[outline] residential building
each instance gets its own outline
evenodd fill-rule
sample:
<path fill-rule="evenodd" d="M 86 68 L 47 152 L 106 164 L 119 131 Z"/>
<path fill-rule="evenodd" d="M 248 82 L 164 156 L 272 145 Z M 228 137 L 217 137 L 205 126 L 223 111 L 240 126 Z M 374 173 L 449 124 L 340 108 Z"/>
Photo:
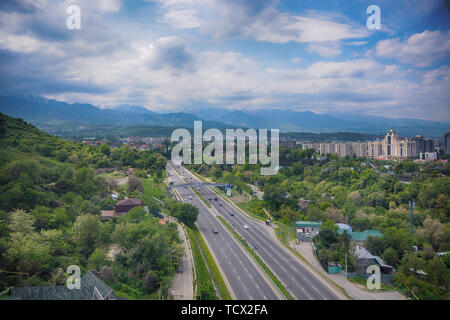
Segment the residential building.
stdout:
<path fill-rule="evenodd" d="M 70 289 L 66 286 L 48 286 L 26 287 L 17 287 L 12 289 L 10 297 L 10 300 L 116 300 L 115 291 L 100 279 L 91 271 L 88 271 L 80 280 L 80 289 Z"/>
<path fill-rule="evenodd" d="M 322 224 L 322 222 L 310 221 L 297 221 L 295 224 L 295 228 L 297 229 L 297 233 L 301 233 L 305 234 L 309 233 L 312 237 L 313 236 L 320 232 L 319 231 L 320 227 Z"/>
<path fill-rule="evenodd" d="M 370 253 L 367 249 L 360 245 L 356 246 L 355 254 L 357 261 L 357 273 L 362 274 L 366 274 L 367 268 L 372 265 L 378 265 L 382 274 L 391 274 L 395 272 L 395 269 L 391 266 L 386 264 L 379 256 L 375 256 Z"/>
<path fill-rule="evenodd" d="M 444 135 L 444 150 L 446 155 L 450 155 L 450 132 L 446 132 Z"/>
<path fill-rule="evenodd" d="M 143 203 L 142 200 L 133 199 L 131 198 L 127 198 L 116 203 L 114 210 L 102 210 L 101 213 L 102 218 L 105 219 L 118 218 L 123 215 L 127 213 L 133 208 L 138 206 L 143 207 Z"/>

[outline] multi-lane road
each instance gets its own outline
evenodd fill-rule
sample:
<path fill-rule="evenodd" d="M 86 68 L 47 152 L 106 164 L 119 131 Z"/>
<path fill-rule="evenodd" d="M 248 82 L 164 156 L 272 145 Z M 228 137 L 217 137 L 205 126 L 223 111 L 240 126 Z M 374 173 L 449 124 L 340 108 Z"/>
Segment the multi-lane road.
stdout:
<path fill-rule="evenodd" d="M 215 259 L 219 266 L 226 282 L 231 289 L 233 298 L 240 300 L 269 300 L 280 299 L 281 297 L 278 291 L 263 272 L 256 266 L 254 261 L 241 248 L 227 231 L 223 225 L 219 222 L 191 189 L 182 187 L 176 189 L 184 203 L 190 203 L 196 206 L 199 210 L 199 214 L 197 220 L 197 226 L 211 249 Z M 166 170 L 171 180 L 176 185 L 185 183 L 173 168 L 169 165 Z M 219 233 L 213 233 L 214 228 Z"/>
<path fill-rule="evenodd" d="M 337 290 L 324 280 L 319 278 L 294 256 L 276 239 L 268 234 L 265 226 L 242 213 L 238 208 L 224 200 L 207 186 L 198 186 L 197 190 L 211 205 L 213 209 L 209 211 L 190 188 L 177 188 L 185 201 L 190 202 L 199 208 L 200 212 L 197 222 L 200 230 L 210 244 L 211 248 L 227 279 L 232 290 L 240 293 L 235 295 L 237 299 L 278 299 L 272 286 L 268 285 L 269 281 L 267 276 L 262 277 L 255 266 L 243 252 L 243 248 L 235 243 L 229 234 L 227 234 L 222 225 L 213 215 L 220 214 L 253 249 L 295 298 L 301 300 L 326 300 L 343 298 Z M 202 183 L 200 179 L 181 166 L 176 166 L 177 172 L 181 174 L 188 183 Z M 177 179 L 176 184 L 185 183 L 177 174 L 170 165 L 168 169 Z M 228 273 L 235 271 L 240 275 L 237 280 L 232 275 L 228 278 Z M 219 230 L 219 234 L 212 234 L 212 228 Z M 264 280 L 265 285 L 261 286 L 257 279 Z M 244 229 L 244 225 L 248 226 L 248 229 Z M 213 200 L 218 197 L 218 201 Z M 247 271 L 251 277 L 247 276 Z M 260 278 L 255 278 L 259 274 Z"/>

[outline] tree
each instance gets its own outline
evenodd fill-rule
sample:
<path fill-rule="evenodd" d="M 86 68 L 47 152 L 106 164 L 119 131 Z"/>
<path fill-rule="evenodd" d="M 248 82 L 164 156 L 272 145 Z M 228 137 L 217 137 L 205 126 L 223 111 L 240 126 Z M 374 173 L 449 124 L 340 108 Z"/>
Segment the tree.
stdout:
<path fill-rule="evenodd" d="M 398 256 L 396 251 L 392 248 L 389 248 L 385 250 L 382 256 L 382 258 L 387 264 L 395 267 L 398 263 Z"/>
<path fill-rule="evenodd" d="M 137 223 L 143 220 L 146 216 L 146 212 L 143 207 L 138 206 L 140 207 L 135 207 L 131 209 L 128 213 L 124 215 L 119 218 L 119 222 L 126 222 Z"/>
<path fill-rule="evenodd" d="M 107 266 L 109 265 L 109 261 L 106 254 L 102 249 L 96 248 L 92 254 L 90 256 L 88 260 L 88 267 L 100 271 L 102 267 Z"/>
<path fill-rule="evenodd" d="M 188 226 L 193 227 L 195 222 L 196 222 L 198 214 L 198 208 L 190 204 L 182 203 L 178 204 L 178 205 L 173 213 L 173 215 Z"/>
<path fill-rule="evenodd" d="M 427 279 L 428 281 L 437 286 L 442 286 L 448 289 L 450 278 L 450 272 L 442 258 L 440 256 L 436 255 L 428 264 L 426 267 Z"/>
<path fill-rule="evenodd" d="M 126 253 L 131 247 L 133 243 L 132 238 L 132 229 L 133 225 L 131 223 L 125 222 L 127 223 L 121 223 L 116 225 L 115 229 L 111 236 L 111 240 L 116 244 L 120 246 L 121 250 L 125 252 Z"/>
<path fill-rule="evenodd" d="M 370 236 L 366 239 L 364 246 L 370 252 L 374 255 L 380 256 L 386 249 L 386 247 L 385 242 L 383 238 Z"/>
<path fill-rule="evenodd" d="M 137 190 L 139 191 L 143 191 L 143 187 L 141 179 L 133 175 L 130 175 L 128 178 L 127 192 L 131 193 Z"/>
<path fill-rule="evenodd" d="M 51 224 L 54 228 L 58 228 L 64 225 L 69 222 L 69 217 L 64 207 L 59 207 L 54 210 L 51 220 Z"/>
<path fill-rule="evenodd" d="M 15 270 L 21 272 L 27 272 L 31 275 L 38 273 L 45 273 L 51 270 L 51 255 L 49 246 L 44 244 L 41 242 L 37 233 L 30 233 L 26 234 L 17 232 L 12 234 L 11 235 L 11 241 L 6 254 L 6 258 L 10 266 L 10 270 Z"/>
<path fill-rule="evenodd" d="M 99 151 L 103 154 L 107 156 L 110 156 L 110 149 L 108 145 L 106 144 L 101 144 L 99 148 Z"/>
<path fill-rule="evenodd" d="M 424 227 L 418 231 L 421 234 L 431 243 L 436 250 L 439 248 L 440 244 L 440 238 L 443 234 L 443 224 L 441 223 L 437 220 L 430 217 L 427 217 L 423 223 Z"/>
<path fill-rule="evenodd" d="M 35 220 L 33 216 L 23 210 L 16 210 L 10 213 L 9 222 L 9 229 L 13 232 L 30 233 L 34 231 L 35 230 L 34 226 Z"/>
<path fill-rule="evenodd" d="M 73 229 L 73 240 L 77 247 L 78 251 L 82 253 L 86 259 L 93 252 L 98 244 L 101 237 L 101 225 L 100 218 L 97 216 L 89 214 L 83 214 L 85 215 L 78 216 L 74 224 Z"/>

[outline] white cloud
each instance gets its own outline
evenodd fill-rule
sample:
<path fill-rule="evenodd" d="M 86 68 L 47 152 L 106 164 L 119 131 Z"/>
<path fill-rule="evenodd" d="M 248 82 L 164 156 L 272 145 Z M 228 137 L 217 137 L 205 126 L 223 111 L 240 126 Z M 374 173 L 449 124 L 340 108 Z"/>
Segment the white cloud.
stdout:
<path fill-rule="evenodd" d="M 379 41 L 376 46 L 375 53 L 379 57 L 395 59 L 403 63 L 412 65 L 418 67 L 428 67 L 432 65 L 436 62 L 450 56 L 450 31 L 444 32 L 438 31 L 431 31 L 425 30 L 425 32 L 414 34 L 404 41 L 399 38 L 397 38 Z"/>
<path fill-rule="evenodd" d="M 170 24 L 172 27 L 186 29 L 197 28 L 201 27 L 204 23 L 202 19 L 198 17 L 198 12 L 194 9 L 173 9 L 164 14 L 163 18 L 160 21 Z"/>
<path fill-rule="evenodd" d="M 93 2 L 98 5 L 98 9 L 102 12 L 110 12 L 114 13 L 120 11 L 122 5 L 122 1 L 120 0 L 97 0 Z"/>
<path fill-rule="evenodd" d="M 329 58 L 335 57 L 341 54 L 342 50 L 341 51 L 341 46 L 339 42 L 321 42 L 317 43 L 311 43 L 308 48 L 309 51 L 315 52 L 320 55 L 324 57 Z"/>

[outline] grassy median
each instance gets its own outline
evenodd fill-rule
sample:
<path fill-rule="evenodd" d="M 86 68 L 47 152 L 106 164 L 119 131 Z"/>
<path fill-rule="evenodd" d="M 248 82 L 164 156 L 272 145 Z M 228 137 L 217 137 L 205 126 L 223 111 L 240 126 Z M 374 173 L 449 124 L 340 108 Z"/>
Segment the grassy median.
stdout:
<path fill-rule="evenodd" d="M 194 229 L 186 227 L 186 228 L 193 252 L 195 262 L 197 283 L 197 294 L 200 299 L 204 299 L 213 300 L 218 299 L 214 288 L 216 288 L 222 300 L 232 300 L 231 296 L 229 293 L 224 281 L 212 256 L 208 249 L 204 240 L 196 226 Z"/>

